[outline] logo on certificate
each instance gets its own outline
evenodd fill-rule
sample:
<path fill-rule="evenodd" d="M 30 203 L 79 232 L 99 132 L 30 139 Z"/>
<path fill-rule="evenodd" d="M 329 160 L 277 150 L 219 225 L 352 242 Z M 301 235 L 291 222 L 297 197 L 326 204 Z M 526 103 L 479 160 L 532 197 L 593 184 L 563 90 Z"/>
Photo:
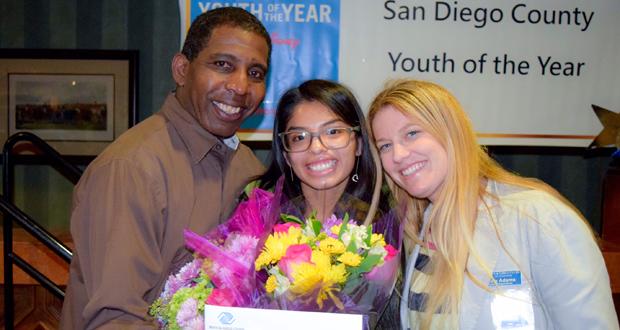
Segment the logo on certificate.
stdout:
<path fill-rule="evenodd" d="M 218 319 L 221 324 L 228 325 L 234 323 L 235 319 L 234 315 L 228 312 L 223 312 L 218 315 Z"/>

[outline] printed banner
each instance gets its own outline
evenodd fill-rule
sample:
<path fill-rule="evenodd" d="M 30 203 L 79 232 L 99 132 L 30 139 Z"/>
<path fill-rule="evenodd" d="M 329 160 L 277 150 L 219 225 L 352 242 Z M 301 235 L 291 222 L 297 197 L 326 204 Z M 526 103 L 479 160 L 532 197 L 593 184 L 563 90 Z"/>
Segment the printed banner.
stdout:
<path fill-rule="evenodd" d="M 448 88 L 460 101 L 470 116 L 483 145 L 587 146 L 601 130 L 602 126 L 593 111 L 592 104 L 619 113 L 620 106 L 620 0 L 581 1 L 577 0 L 551 0 L 542 2 L 533 0 L 467 0 L 453 1 L 397 0 L 285 1 L 251 1 L 222 3 L 186 0 L 179 1 L 194 18 L 197 13 L 217 5 L 233 5 L 242 6 L 262 19 L 276 41 L 268 93 L 263 112 L 249 122 L 245 129 L 270 127 L 268 116 L 277 103 L 277 99 L 283 90 L 305 79 L 321 77 L 338 80 L 352 89 L 365 109 L 387 80 L 406 77 L 434 81 Z M 321 19 L 322 9 L 329 13 L 329 19 Z M 284 49 L 291 52 L 276 54 Z"/>
<path fill-rule="evenodd" d="M 261 20 L 270 34 L 273 46 L 266 97 L 260 109 L 245 121 L 241 128 L 240 137 L 245 140 L 270 140 L 276 107 L 280 96 L 288 89 L 297 85 L 306 80 L 316 78 L 338 80 L 339 36 L 340 0 L 300 0 L 294 1 L 258 0 L 234 3 L 210 1 L 180 0 L 182 15 L 182 41 L 192 19 L 210 9 L 226 6 L 234 6 L 244 8 Z"/>
<path fill-rule="evenodd" d="M 592 109 L 592 104 L 620 113 L 620 0 L 581 1 L 577 0 L 519 0 L 468 0 L 446 1 L 410 0 L 343 0 L 341 8 L 340 80 L 352 87 L 364 107 L 368 105 L 387 79 L 404 77 L 431 80 L 448 88 L 459 100 L 471 118 L 481 143 L 499 145 L 587 146 L 603 128 Z"/>

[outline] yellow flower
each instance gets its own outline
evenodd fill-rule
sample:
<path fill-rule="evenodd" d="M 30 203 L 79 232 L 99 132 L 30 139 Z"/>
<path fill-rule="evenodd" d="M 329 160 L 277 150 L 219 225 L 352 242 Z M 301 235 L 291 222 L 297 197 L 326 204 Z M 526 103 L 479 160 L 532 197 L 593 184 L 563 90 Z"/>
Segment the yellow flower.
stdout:
<path fill-rule="evenodd" d="M 300 233 L 298 241 L 297 245 L 298 244 L 308 244 L 311 240 L 311 238 L 307 236 Z"/>
<path fill-rule="evenodd" d="M 358 255 L 354 253 L 347 251 L 339 257 L 338 258 L 337 260 L 348 266 L 354 267 L 358 266 L 361 262 L 362 260 L 361 256 Z"/>
<path fill-rule="evenodd" d="M 316 301 L 319 307 L 322 308 L 324 300 L 331 299 L 340 309 L 344 308 L 342 303 L 334 293 L 340 290 L 339 285 L 345 283 L 347 278 L 346 269 L 345 265 L 341 264 L 334 266 L 330 265 L 330 256 L 320 251 L 313 251 L 312 258 L 313 263 L 303 263 L 293 266 L 292 274 L 293 280 L 290 289 L 292 293 L 299 295 L 316 294 Z"/>
<path fill-rule="evenodd" d="M 276 276 L 272 275 L 268 277 L 265 288 L 267 292 L 267 293 L 271 293 L 276 290 L 277 285 L 277 281 Z"/>
<path fill-rule="evenodd" d="M 326 239 L 322 240 L 319 244 L 319 249 L 324 252 L 328 254 L 341 254 L 345 252 L 345 247 L 343 243 L 341 241 L 331 237 L 327 237 Z"/>
<path fill-rule="evenodd" d="M 331 260 L 329 255 L 319 250 L 313 250 L 312 253 L 311 260 L 313 264 L 317 267 L 320 273 L 322 273 L 328 270 L 331 266 Z"/>
<path fill-rule="evenodd" d="M 293 280 L 290 289 L 292 293 L 299 294 L 306 294 L 311 292 L 320 284 L 322 280 L 322 276 L 320 271 L 316 266 L 310 263 L 301 263 L 292 267 L 292 276 Z"/>
<path fill-rule="evenodd" d="M 272 256 L 268 253 L 264 251 L 265 252 L 261 252 L 255 261 L 255 270 L 257 271 L 261 269 L 261 268 L 270 264 L 272 259 Z"/>
<path fill-rule="evenodd" d="M 255 261 L 255 269 L 259 270 L 264 266 L 277 262 L 285 255 L 286 251 L 290 245 L 297 244 L 301 235 L 301 230 L 292 226 L 287 233 L 274 233 L 268 237 L 260 254 Z"/>
<path fill-rule="evenodd" d="M 332 233 L 336 235 L 339 235 L 341 228 L 342 224 L 338 225 L 335 225 L 330 228 L 331 232 Z"/>
<path fill-rule="evenodd" d="M 287 234 L 293 238 L 298 239 L 299 239 L 302 233 L 302 229 L 298 227 L 289 227 Z"/>
<path fill-rule="evenodd" d="M 382 247 L 384 247 L 386 244 L 384 238 L 382 234 L 379 234 L 373 233 L 371 237 L 371 244 L 369 245 L 373 246 L 377 244 Z"/>
<path fill-rule="evenodd" d="M 323 273 L 324 281 L 326 283 L 340 284 L 344 284 L 346 282 L 347 278 L 346 268 L 344 264 L 339 264 L 329 268 L 328 272 Z"/>

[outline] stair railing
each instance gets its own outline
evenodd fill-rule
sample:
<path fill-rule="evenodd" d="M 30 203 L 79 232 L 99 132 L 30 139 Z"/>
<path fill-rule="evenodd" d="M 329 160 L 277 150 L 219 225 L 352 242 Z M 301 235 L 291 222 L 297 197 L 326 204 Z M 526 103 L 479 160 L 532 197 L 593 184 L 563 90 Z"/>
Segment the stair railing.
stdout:
<path fill-rule="evenodd" d="M 35 238 L 68 263 L 70 263 L 72 256 L 72 251 L 33 219 L 13 204 L 14 182 L 14 168 L 16 164 L 13 152 L 15 146 L 23 142 L 28 142 L 35 146 L 40 152 L 39 156 L 73 183 L 77 183 L 81 175 L 82 171 L 62 157 L 59 153 L 48 144 L 37 136 L 28 132 L 19 132 L 8 138 L 3 149 L 3 193 L 0 197 L 0 208 L 5 216 L 3 220 L 3 234 L 4 290 L 4 323 L 7 330 L 14 329 L 14 308 L 13 297 L 14 293 L 13 272 L 13 265 L 17 265 L 21 269 L 60 299 L 64 299 L 64 292 L 61 288 L 18 255 L 13 252 L 13 221 L 16 222 Z"/>

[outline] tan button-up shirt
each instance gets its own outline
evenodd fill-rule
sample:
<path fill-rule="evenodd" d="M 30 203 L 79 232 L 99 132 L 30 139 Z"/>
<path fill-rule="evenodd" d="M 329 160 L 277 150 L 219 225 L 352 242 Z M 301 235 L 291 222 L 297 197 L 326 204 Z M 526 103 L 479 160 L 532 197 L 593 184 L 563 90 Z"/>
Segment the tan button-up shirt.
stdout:
<path fill-rule="evenodd" d="M 75 246 L 66 298 L 63 307 L 61 325 L 62 329 L 127 328 L 155 328 L 156 324 L 148 316 L 148 307 L 159 295 L 168 276 L 190 259 L 191 253 L 184 248 L 183 229 L 204 233 L 225 220 L 236 206 L 237 197 L 250 178 L 261 173 L 264 167 L 244 144 L 233 150 L 202 128 L 171 94 L 167 98 L 160 112 L 147 119 L 121 136 L 91 163 L 75 189 L 71 223 L 71 231 Z"/>

